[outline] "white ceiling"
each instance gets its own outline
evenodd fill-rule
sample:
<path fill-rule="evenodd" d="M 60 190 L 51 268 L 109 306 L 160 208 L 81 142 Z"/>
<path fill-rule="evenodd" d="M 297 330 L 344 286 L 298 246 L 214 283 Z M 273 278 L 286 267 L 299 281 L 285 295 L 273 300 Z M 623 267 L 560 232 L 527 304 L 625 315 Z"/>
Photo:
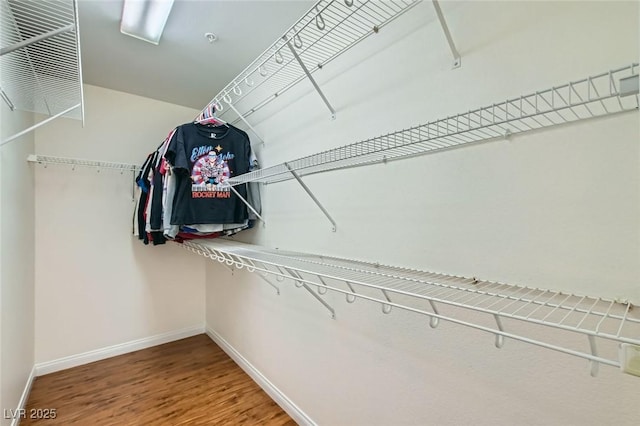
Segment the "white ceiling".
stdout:
<path fill-rule="evenodd" d="M 134 94 L 199 109 L 203 108 L 222 88 L 280 36 L 307 11 L 314 5 L 315 1 L 249 0 L 176 0 L 158 46 L 121 34 L 118 27 L 124 0 L 78 0 L 83 78 L 85 83 Z M 214 32 L 219 39 L 211 45 L 203 35 L 207 32 Z"/>

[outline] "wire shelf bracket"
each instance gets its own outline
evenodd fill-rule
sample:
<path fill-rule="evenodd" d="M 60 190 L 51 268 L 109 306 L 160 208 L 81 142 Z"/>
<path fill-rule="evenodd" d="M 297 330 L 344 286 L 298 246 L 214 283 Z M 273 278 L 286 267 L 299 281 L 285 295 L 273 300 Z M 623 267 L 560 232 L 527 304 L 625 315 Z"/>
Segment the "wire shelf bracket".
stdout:
<path fill-rule="evenodd" d="M 246 206 L 249 210 L 255 214 L 258 219 L 259 219 L 266 225 L 265 221 L 262 217 L 255 209 L 234 187 L 230 185 L 226 185 Z"/>
<path fill-rule="evenodd" d="M 461 64 L 461 58 L 459 53 L 456 47 L 448 27 L 447 23 L 443 14 L 438 0 L 431 0 L 440 24 L 442 28 L 447 41 L 449 47 L 453 56 L 453 62 L 452 69 L 460 68 Z"/>
<path fill-rule="evenodd" d="M 286 43 L 292 54 L 311 83 L 316 91 L 319 95 L 329 110 L 331 114 L 331 119 L 335 120 L 336 116 L 336 112 L 322 91 L 319 86 L 298 54 L 292 45 L 290 40 L 286 39 L 286 36 L 282 38 L 286 41 Z"/>
<path fill-rule="evenodd" d="M 267 278 L 265 274 L 258 274 L 259 277 L 268 284 L 276 290 L 276 294 L 279 295 L 280 295 L 280 290 L 278 286 L 273 283 Z"/>
<path fill-rule="evenodd" d="M 8 96 L 0 86 L 0 95 L 5 103 L 7 104 L 11 111 L 13 111 L 15 110 L 15 106 L 11 101 Z"/>
<path fill-rule="evenodd" d="M 380 304 L 383 314 L 390 314 L 393 307 L 429 317 L 429 326 L 435 328 L 441 320 L 496 335 L 495 346 L 502 349 L 505 338 L 512 339 L 588 360 L 591 364 L 591 376 L 597 375 L 600 364 L 621 368 L 622 372 L 636 375 L 637 371 L 622 364 L 631 356 L 624 351 L 618 351 L 618 347 L 631 348 L 640 354 L 640 314 L 635 312 L 631 303 L 528 287 L 378 264 L 343 258 L 271 249 L 221 238 L 213 240 L 183 243 L 184 248 L 230 266 L 257 273 L 262 277 L 272 274 L 277 281 L 292 280 L 296 287 L 303 287 L 319 301 L 324 302 L 321 296 L 329 290 L 346 295 L 349 304 L 358 299 Z M 568 337 L 576 335 L 586 336 L 589 343 L 589 350 L 585 350 Z M 507 331 L 503 324 L 507 319 L 516 331 Z M 485 325 L 491 322 L 483 320 L 483 316 L 494 320 L 495 326 Z M 336 312 L 327 304 L 323 303 L 334 318 Z M 600 353 L 598 345 L 611 349 Z M 545 336 L 532 338 L 527 333 Z M 425 301 L 430 306 L 430 310 L 425 308 Z"/>
<path fill-rule="evenodd" d="M 287 168 L 291 174 L 310 197 L 314 202 L 318 206 L 322 212 L 332 224 L 332 231 L 336 233 L 337 225 L 335 221 L 309 188 L 302 180 L 300 176 L 296 172 L 288 163 L 284 163 Z"/>
<path fill-rule="evenodd" d="M 241 121 L 243 121 L 247 126 L 254 134 L 260 141 L 263 145 L 266 144 L 264 140 L 254 127 L 247 121 L 243 114 L 242 114 L 237 110 L 233 104 L 234 103 L 229 103 L 228 106 L 237 114 Z"/>

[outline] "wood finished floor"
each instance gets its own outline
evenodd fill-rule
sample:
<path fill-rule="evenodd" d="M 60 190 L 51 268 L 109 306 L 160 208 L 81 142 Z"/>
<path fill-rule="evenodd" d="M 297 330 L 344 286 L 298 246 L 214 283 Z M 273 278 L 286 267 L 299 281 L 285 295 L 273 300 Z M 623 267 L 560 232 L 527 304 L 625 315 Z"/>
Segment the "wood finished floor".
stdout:
<path fill-rule="evenodd" d="M 297 424 L 205 334 L 189 338 L 85 365 L 35 378 L 27 404 L 26 417 L 21 421 L 20 425 L 118 425 L 293 425 Z M 56 419 L 28 419 L 31 409 L 56 409 Z"/>

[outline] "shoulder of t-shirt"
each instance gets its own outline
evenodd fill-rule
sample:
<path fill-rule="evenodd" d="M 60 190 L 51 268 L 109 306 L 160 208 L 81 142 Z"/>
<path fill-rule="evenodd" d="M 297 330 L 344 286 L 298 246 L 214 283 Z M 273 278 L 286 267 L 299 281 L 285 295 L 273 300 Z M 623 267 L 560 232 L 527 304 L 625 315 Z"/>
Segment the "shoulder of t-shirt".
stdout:
<path fill-rule="evenodd" d="M 230 128 L 231 128 L 237 132 L 238 132 L 248 140 L 249 140 L 249 137 L 247 133 L 241 129 L 231 124 L 228 124 Z"/>
<path fill-rule="evenodd" d="M 189 123 L 184 123 L 178 126 L 177 125 L 177 129 L 187 130 L 188 129 L 192 129 L 196 127 L 196 123 L 192 122 L 187 122 Z"/>

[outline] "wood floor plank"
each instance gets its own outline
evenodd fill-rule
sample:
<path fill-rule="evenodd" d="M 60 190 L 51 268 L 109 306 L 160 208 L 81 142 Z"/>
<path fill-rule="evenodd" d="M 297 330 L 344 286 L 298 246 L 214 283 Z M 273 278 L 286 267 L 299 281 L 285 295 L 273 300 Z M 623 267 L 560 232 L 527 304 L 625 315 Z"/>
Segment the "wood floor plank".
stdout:
<path fill-rule="evenodd" d="M 296 424 L 253 380 L 208 337 L 204 334 L 81 366 L 35 378 L 26 408 L 26 417 L 21 421 L 21 425 L 89 425 L 93 426 L 154 425 L 258 425 L 292 426 Z M 56 419 L 31 418 L 32 414 L 46 414 L 46 409 L 56 409 Z"/>

